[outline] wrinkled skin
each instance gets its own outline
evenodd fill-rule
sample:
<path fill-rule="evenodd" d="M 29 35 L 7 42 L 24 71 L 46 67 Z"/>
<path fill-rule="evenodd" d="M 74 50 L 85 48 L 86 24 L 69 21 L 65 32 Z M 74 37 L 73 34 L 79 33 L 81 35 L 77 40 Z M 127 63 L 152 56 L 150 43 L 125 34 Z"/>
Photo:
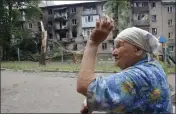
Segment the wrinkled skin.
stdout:
<path fill-rule="evenodd" d="M 118 42 L 116 44 L 115 48 L 112 53 L 113 56 L 115 60 L 115 65 L 121 68 L 121 69 L 125 69 L 133 65 L 139 61 L 142 57 L 143 56 L 141 56 L 143 52 L 142 49 L 139 48 L 123 40 L 118 40 Z"/>

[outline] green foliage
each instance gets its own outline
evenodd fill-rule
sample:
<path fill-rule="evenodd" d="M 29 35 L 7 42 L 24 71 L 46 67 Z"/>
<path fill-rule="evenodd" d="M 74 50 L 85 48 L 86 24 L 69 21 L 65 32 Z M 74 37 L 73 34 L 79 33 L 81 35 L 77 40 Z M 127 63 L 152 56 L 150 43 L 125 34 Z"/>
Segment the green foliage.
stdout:
<path fill-rule="evenodd" d="M 126 28 L 129 27 L 133 26 L 132 25 L 130 17 L 131 13 L 130 0 L 107 0 L 106 4 L 104 6 L 106 11 L 105 13 L 114 19 L 115 24 L 115 28 L 119 30 L 120 31 L 121 31 Z"/>
<path fill-rule="evenodd" d="M 27 21 L 32 21 L 40 18 L 41 10 L 38 6 L 38 2 L 39 4 L 40 0 L 23 0 L 23 2 L 18 0 L 1 0 L 0 3 L 0 42 L 0 46 L 2 46 L 3 52 L 3 57 L 8 58 L 10 58 L 10 52 L 13 51 L 12 47 L 18 47 L 21 42 L 26 40 L 23 40 L 26 39 L 31 39 L 32 37 L 31 35 L 32 31 L 27 29 L 22 28 L 22 25 L 25 23 L 20 19 L 24 18 L 26 22 Z M 28 41 L 28 40 L 25 41 L 30 44 L 29 45 L 32 43 L 26 41 Z M 32 47 L 31 45 L 30 47 Z"/>
<path fill-rule="evenodd" d="M 167 77 L 170 73 L 175 73 L 175 68 L 176 70 L 175 66 L 171 65 L 170 65 L 166 62 L 159 61 L 160 65 L 162 66 L 164 71 L 165 71 Z"/>

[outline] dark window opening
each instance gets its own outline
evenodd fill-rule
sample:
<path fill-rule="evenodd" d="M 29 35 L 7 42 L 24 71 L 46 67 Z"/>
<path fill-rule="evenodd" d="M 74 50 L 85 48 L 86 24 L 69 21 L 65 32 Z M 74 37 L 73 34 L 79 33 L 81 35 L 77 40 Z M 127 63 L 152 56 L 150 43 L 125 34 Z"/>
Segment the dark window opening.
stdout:
<path fill-rule="evenodd" d="M 32 23 L 29 23 L 29 28 L 32 28 Z"/>
<path fill-rule="evenodd" d="M 48 10 L 48 14 L 51 15 L 52 14 L 52 10 Z"/>
<path fill-rule="evenodd" d="M 152 16 L 152 22 L 156 22 L 157 20 L 157 19 L 156 15 L 152 15 L 151 18 Z"/>
<path fill-rule="evenodd" d="M 143 2 L 142 5 L 144 7 L 148 7 L 148 2 Z"/>
<path fill-rule="evenodd" d="M 153 35 L 157 35 L 157 28 L 152 28 L 152 33 Z"/>
<path fill-rule="evenodd" d="M 174 51 L 174 46 L 169 46 L 169 51 Z"/>
<path fill-rule="evenodd" d="M 43 17 L 43 14 L 40 14 L 40 18 L 42 21 Z"/>
<path fill-rule="evenodd" d="M 66 21 L 63 21 L 62 24 L 64 26 L 66 26 Z"/>
<path fill-rule="evenodd" d="M 154 2 L 152 2 L 151 5 L 152 8 L 155 8 L 156 7 L 156 3 Z"/>
<path fill-rule="evenodd" d="M 76 19 L 72 19 L 72 25 L 76 25 Z"/>
<path fill-rule="evenodd" d="M 24 25 L 22 24 L 21 23 L 21 28 L 24 29 Z"/>
<path fill-rule="evenodd" d="M 75 13 L 76 12 L 76 8 L 72 8 L 72 13 Z"/>
<path fill-rule="evenodd" d="M 83 10 L 85 11 L 88 10 L 96 10 L 96 6 L 94 5 L 90 5 L 88 6 L 84 6 Z"/>
<path fill-rule="evenodd" d="M 74 50 L 78 50 L 77 45 L 78 44 L 74 44 L 73 49 Z"/>
<path fill-rule="evenodd" d="M 61 32 L 60 35 L 60 40 L 62 40 L 62 38 L 66 38 L 66 33 L 65 32 Z"/>
<path fill-rule="evenodd" d="M 51 50 L 53 50 L 53 46 L 51 44 L 50 49 Z"/>
<path fill-rule="evenodd" d="M 48 21 L 48 25 L 51 26 L 52 26 L 52 21 Z"/>
<path fill-rule="evenodd" d="M 102 43 L 102 49 L 105 50 L 107 49 L 107 43 Z"/>
<path fill-rule="evenodd" d="M 36 23 L 38 24 L 38 27 L 39 31 L 43 31 L 41 29 L 41 23 L 40 22 Z"/>
<path fill-rule="evenodd" d="M 92 22 L 93 20 L 93 16 L 88 16 L 88 22 Z"/>
<path fill-rule="evenodd" d="M 75 31 L 73 31 L 72 34 L 73 37 L 77 37 L 77 32 Z"/>
<path fill-rule="evenodd" d="M 52 39 L 53 36 L 52 33 L 47 34 L 49 35 L 49 39 Z"/>

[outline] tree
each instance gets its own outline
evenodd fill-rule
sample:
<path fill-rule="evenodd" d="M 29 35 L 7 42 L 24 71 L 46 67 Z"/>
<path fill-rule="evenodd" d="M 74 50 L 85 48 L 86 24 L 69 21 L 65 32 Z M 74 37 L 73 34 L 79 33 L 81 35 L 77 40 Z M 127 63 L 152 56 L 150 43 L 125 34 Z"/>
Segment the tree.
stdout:
<path fill-rule="evenodd" d="M 10 51 L 12 48 L 10 47 L 15 45 L 12 43 L 17 43 L 15 44 L 21 43 L 19 42 L 24 40 L 22 39 L 27 39 L 31 37 L 31 30 L 24 29 L 23 26 L 24 21 L 28 21 L 38 19 L 41 13 L 41 11 L 39 7 L 38 6 L 39 0 L 22 0 L 24 1 L 18 0 L 1 0 L 0 3 L 0 40 L 0 44 L 2 48 L 3 52 L 3 57 L 1 57 L 5 60 L 9 60 L 10 56 Z M 25 19 L 26 20 L 21 20 L 21 19 Z"/>
<path fill-rule="evenodd" d="M 131 11 L 130 0 L 107 0 L 107 1 L 104 6 L 106 12 L 105 13 L 114 19 L 115 30 L 121 31 L 128 27 L 131 27 L 132 26 L 131 19 Z"/>

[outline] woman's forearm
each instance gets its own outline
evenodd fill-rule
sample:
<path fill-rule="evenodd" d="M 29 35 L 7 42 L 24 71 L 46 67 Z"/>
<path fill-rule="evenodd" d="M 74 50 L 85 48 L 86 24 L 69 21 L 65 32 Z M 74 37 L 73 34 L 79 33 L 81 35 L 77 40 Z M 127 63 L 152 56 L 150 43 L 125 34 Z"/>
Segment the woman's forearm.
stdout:
<path fill-rule="evenodd" d="M 81 65 L 80 71 L 78 75 L 77 87 L 77 91 L 82 94 L 86 96 L 87 94 L 87 90 L 88 86 L 93 79 L 95 79 L 94 71 L 95 71 L 96 56 L 98 48 L 98 45 L 93 43 L 90 41 L 88 41 L 88 42 L 85 49 L 82 60 Z"/>

